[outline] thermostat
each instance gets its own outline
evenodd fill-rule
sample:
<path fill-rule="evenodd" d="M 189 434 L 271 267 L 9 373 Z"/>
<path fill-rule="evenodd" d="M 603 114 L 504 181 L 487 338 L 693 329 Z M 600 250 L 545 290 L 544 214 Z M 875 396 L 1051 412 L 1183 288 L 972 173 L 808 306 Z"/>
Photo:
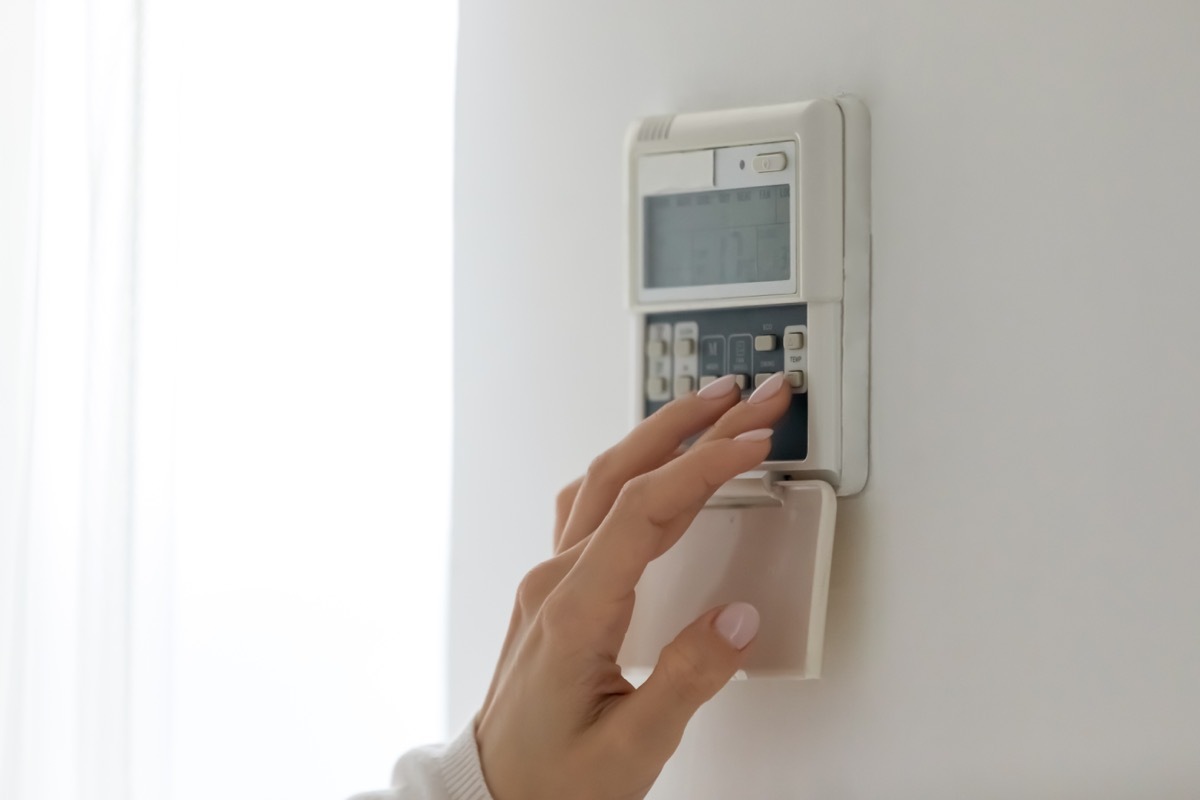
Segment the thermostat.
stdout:
<path fill-rule="evenodd" d="M 634 124 L 627 139 L 629 300 L 636 320 L 636 412 L 645 418 L 670 401 L 731 373 L 745 394 L 777 372 L 785 373 L 792 396 L 790 408 L 777 426 L 763 474 L 781 480 L 823 480 L 844 496 L 863 489 L 868 469 L 869 315 L 870 298 L 869 117 L 863 103 L 844 96 L 772 106 L 652 117 Z"/>

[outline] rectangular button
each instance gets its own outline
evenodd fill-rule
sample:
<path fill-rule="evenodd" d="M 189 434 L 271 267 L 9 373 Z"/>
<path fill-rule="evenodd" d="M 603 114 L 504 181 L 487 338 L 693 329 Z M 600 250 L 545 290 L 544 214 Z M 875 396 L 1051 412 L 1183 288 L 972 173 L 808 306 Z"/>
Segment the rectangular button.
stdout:
<path fill-rule="evenodd" d="M 804 346 L 804 336 L 803 332 L 793 332 L 785 334 L 784 345 L 785 349 L 792 350 L 802 349 Z"/>
<path fill-rule="evenodd" d="M 700 355 L 701 371 L 711 374 L 723 374 L 727 371 L 726 358 L 726 340 L 724 336 L 703 336 L 700 341 Z"/>
<path fill-rule="evenodd" d="M 667 343 L 660 339 L 655 339 L 647 342 L 647 355 L 654 358 L 665 356 L 667 353 Z"/>
<path fill-rule="evenodd" d="M 805 387 L 806 377 L 804 371 L 801 370 L 797 371 L 790 371 L 786 373 L 788 381 L 793 388 L 797 389 L 801 389 Z"/>
<path fill-rule="evenodd" d="M 649 380 L 647 384 L 647 393 L 652 399 L 661 397 L 666 393 L 668 388 L 667 379 L 662 377 L 654 377 Z"/>
<path fill-rule="evenodd" d="M 754 377 L 754 384 L 756 389 L 772 377 L 774 373 L 756 373 Z"/>
<path fill-rule="evenodd" d="M 692 339 L 681 338 L 676 340 L 674 350 L 676 357 L 683 358 L 692 356 L 695 351 L 695 341 Z"/>
<path fill-rule="evenodd" d="M 674 393 L 676 397 L 680 397 L 689 393 L 693 390 L 694 384 L 692 376 L 678 376 L 674 382 Z"/>
<path fill-rule="evenodd" d="M 756 351 L 762 352 L 775 350 L 777 346 L 777 337 L 773 335 L 760 335 L 755 337 L 754 344 Z"/>
<path fill-rule="evenodd" d="M 787 167 L 787 155 L 781 152 L 776 153 L 769 153 L 756 156 L 753 160 L 753 166 L 756 172 L 776 172 L 781 171 Z"/>
<path fill-rule="evenodd" d="M 752 354 L 753 342 L 751 334 L 736 334 L 729 337 L 729 362 L 728 371 L 735 374 L 749 374 L 753 372 L 752 363 Z"/>

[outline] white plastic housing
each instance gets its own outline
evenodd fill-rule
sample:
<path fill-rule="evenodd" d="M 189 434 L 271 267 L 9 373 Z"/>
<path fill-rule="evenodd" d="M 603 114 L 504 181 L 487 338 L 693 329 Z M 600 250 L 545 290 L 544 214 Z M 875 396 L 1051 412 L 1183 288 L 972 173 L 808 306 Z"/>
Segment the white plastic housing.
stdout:
<path fill-rule="evenodd" d="M 627 141 L 630 199 L 629 216 L 631 280 L 630 284 L 631 306 L 640 311 L 726 307 L 730 304 L 720 297 L 707 301 L 657 299 L 652 301 L 642 296 L 642 199 L 648 195 L 713 188 L 715 166 L 710 163 L 706 179 L 703 175 L 703 161 L 688 168 L 686 163 L 671 177 L 652 167 L 663 154 L 697 154 L 730 147 L 781 142 L 794 143 L 799 155 L 784 171 L 797 185 L 795 210 L 799 222 L 793 226 L 798 279 L 792 291 L 759 295 L 741 300 L 746 305 L 842 299 L 842 189 L 843 117 L 837 101 L 824 99 L 775 106 L 684 114 L 671 117 L 663 135 L 648 134 L 645 120 L 631 128 Z"/>

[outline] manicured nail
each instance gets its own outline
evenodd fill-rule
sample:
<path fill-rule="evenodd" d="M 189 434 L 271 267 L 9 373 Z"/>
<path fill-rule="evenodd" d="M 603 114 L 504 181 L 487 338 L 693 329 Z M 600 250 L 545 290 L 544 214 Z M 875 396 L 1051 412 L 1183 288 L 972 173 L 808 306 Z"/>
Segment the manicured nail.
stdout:
<path fill-rule="evenodd" d="M 784 374 L 781 372 L 775 374 L 759 386 L 753 393 L 747 402 L 751 404 L 762 403 L 776 394 L 784 384 Z"/>
<path fill-rule="evenodd" d="M 716 618 L 714 625 L 717 632 L 736 649 L 741 650 L 752 640 L 758 631 L 760 620 L 759 614 L 755 607 L 747 603 L 741 602 L 734 602 L 725 607 Z"/>
<path fill-rule="evenodd" d="M 731 374 L 722 377 L 710 383 L 698 391 L 698 397 L 705 399 L 714 399 L 726 396 L 731 392 L 735 384 L 735 376 Z"/>
<path fill-rule="evenodd" d="M 769 438 L 773 435 L 773 430 L 769 428 L 763 428 L 745 432 L 734 437 L 734 441 L 762 441 Z"/>

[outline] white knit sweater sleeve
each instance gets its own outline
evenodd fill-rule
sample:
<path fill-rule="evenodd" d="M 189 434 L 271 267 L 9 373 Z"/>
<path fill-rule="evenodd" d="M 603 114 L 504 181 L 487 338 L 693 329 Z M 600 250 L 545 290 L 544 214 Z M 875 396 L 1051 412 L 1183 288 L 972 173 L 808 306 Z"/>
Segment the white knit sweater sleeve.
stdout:
<path fill-rule="evenodd" d="M 407 753 L 397 762 L 393 774 L 393 786 L 390 790 L 359 795 L 351 800 L 493 800 L 484 780 L 474 733 L 474 725 L 470 724 L 449 744 L 417 748 Z"/>

